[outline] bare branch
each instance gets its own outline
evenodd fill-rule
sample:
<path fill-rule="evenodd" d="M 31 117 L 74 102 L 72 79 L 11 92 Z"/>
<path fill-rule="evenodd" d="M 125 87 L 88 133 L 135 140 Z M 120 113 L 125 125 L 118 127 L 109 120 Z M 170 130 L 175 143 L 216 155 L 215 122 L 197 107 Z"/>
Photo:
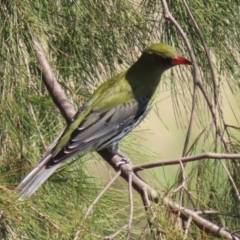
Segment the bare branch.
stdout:
<path fill-rule="evenodd" d="M 15 233 L 11 227 L 11 226 L 7 224 L 6 226 L 8 230 L 11 235 L 11 238 L 10 239 L 16 240 L 17 238 L 16 234 Z"/>
<path fill-rule="evenodd" d="M 60 84 L 59 84 L 55 75 L 51 68 L 51 67 L 46 57 L 43 49 L 38 39 L 34 36 L 33 39 L 35 50 L 36 57 L 41 67 L 43 80 L 46 87 L 47 87 L 48 91 L 54 102 L 60 111 L 62 115 L 65 119 L 67 123 L 69 122 L 71 118 L 75 115 L 75 110 L 71 103 L 69 101 L 65 93 Z"/>
<path fill-rule="evenodd" d="M 215 106 L 217 106 L 218 102 L 217 83 L 216 78 L 214 71 L 213 65 L 211 59 L 207 45 L 204 39 L 204 37 L 190 9 L 186 1 L 184 0 L 182 0 L 186 10 L 193 24 L 199 35 L 201 41 L 204 48 L 208 63 L 209 67 L 210 67 L 212 79 L 213 83 L 214 97 Z"/>
<path fill-rule="evenodd" d="M 222 215 L 235 217 L 240 218 L 240 214 L 233 213 L 227 212 L 222 212 L 211 210 L 202 210 L 200 211 L 195 211 L 195 213 L 197 213 L 199 215 Z"/>
<path fill-rule="evenodd" d="M 172 202 L 169 198 L 165 197 L 163 200 L 165 204 L 169 206 L 170 207 L 172 211 L 179 211 L 184 215 L 188 217 L 191 217 L 193 221 L 199 228 L 204 229 L 209 231 L 216 236 L 224 237 L 226 239 L 233 240 L 239 240 L 240 238 L 236 236 L 234 236 L 225 229 L 201 217 L 193 211 L 189 209 L 185 208 L 178 204 Z"/>
<path fill-rule="evenodd" d="M 156 162 L 142 164 L 136 165 L 133 168 L 134 172 L 137 172 L 146 169 L 154 168 L 155 167 L 164 166 L 175 165 L 177 164 L 191 162 L 206 159 L 227 159 L 240 160 L 240 154 L 226 154 L 214 153 L 208 152 L 210 153 L 203 153 L 198 155 L 180 158 L 167 160 L 163 161 L 154 161 Z"/>
<path fill-rule="evenodd" d="M 125 225 L 119 229 L 119 230 L 112 234 L 103 238 L 103 239 L 110 240 L 114 239 L 118 234 L 130 226 L 127 224 Z"/>
<path fill-rule="evenodd" d="M 173 23 L 173 24 L 177 29 L 186 45 L 189 52 L 190 57 L 193 64 L 194 80 L 194 84 L 192 100 L 191 114 L 190 117 L 188 128 L 183 151 L 182 156 L 185 156 L 187 152 L 187 148 L 189 143 L 193 121 L 193 115 L 194 117 L 196 98 L 197 90 L 196 85 L 197 87 L 197 83 L 200 83 L 200 79 L 199 74 L 197 62 L 192 48 L 190 42 L 187 37 L 185 33 L 181 27 L 175 19 L 171 14 L 169 10 L 167 2 L 165 0 L 161 0 L 165 19 L 166 19 Z"/>
<path fill-rule="evenodd" d="M 116 180 L 120 175 L 121 173 L 121 171 L 119 170 L 116 175 L 112 178 L 102 191 L 100 192 L 96 198 L 89 207 L 85 215 L 83 220 L 87 220 L 86 219 L 90 213 L 95 204 L 98 202 L 103 195 L 110 187 Z"/>
<path fill-rule="evenodd" d="M 235 192 L 237 197 L 238 197 L 238 200 L 240 200 L 240 195 L 237 187 L 232 176 L 230 172 L 226 166 L 224 162 L 220 161 L 223 167 L 223 168 L 227 174 L 228 176 L 229 181 L 230 181 Z"/>
<path fill-rule="evenodd" d="M 193 217 L 189 217 L 188 222 L 187 220 L 186 228 L 184 233 L 184 237 L 183 240 L 187 239 L 188 234 L 190 226 L 191 226 L 192 218 Z"/>
<path fill-rule="evenodd" d="M 232 125 L 226 124 L 225 127 L 228 128 L 234 128 L 232 129 L 240 130 L 240 127 L 239 127 Z"/>
<path fill-rule="evenodd" d="M 129 217 L 128 228 L 128 232 L 126 238 L 127 239 L 131 238 L 130 237 L 131 230 L 133 215 L 133 201 L 132 186 L 132 169 L 129 175 L 129 179 L 128 188 L 129 194 L 130 210 Z"/>
<path fill-rule="evenodd" d="M 144 193 L 145 190 L 148 194 L 148 196 L 151 201 L 158 202 L 159 200 L 159 195 L 156 190 L 155 190 L 151 187 L 142 179 L 135 173 L 133 171 L 132 178 L 132 185 L 135 190 L 142 196 Z M 116 167 L 116 163 L 117 163 L 123 158 L 118 155 L 113 153 L 107 149 L 102 149 L 104 150 L 98 151 L 98 153 L 103 159 L 109 163 L 115 171 L 116 171 L 120 170 Z M 129 168 L 128 164 L 125 164 L 120 166 L 121 170 L 121 177 L 125 179 L 128 183 L 129 179 L 128 177 L 129 173 Z M 135 168 L 133 165 L 133 169 Z"/>

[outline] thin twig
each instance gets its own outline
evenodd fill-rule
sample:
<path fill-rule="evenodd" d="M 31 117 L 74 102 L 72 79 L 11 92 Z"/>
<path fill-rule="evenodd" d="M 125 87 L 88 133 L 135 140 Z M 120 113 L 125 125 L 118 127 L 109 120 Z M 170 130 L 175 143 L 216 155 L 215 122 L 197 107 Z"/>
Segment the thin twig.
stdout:
<path fill-rule="evenodd" d="M 164 16 L 166 20 L 168 20 L 173 23 L 174 27 L 175 26 L 182 37 L 183 40 L 189 52 L 190 57 L 193 64 L 194 85 L 193 90 L 192 102 L 191 113 L 188 128 L 185 140 L 182 156 L 185 156 L 187 151 L 187 148 L 189 143 L 192 127 L 194 114 L 195 112 L 196 97 L 197 93 L 197 89 L 196 87 L 198 82 L 200 82 L 198 67 L 196 60 L 195 55 L 191 46 L 190 42 L 187 37 L 181 26 L 178 23 L 172 15 L 169 10 L 167 2 L 165 0 L 161 0 L 163 9 Z"/>
<path fill-rule="evenodd" d="M 220 162 L 222 165 L 224 169 L 228 176 L 228 178 L 231 183 L 236 195 L 237 195 L 239 202 L 240 200 L 240 195 L 238 189 L 238 188 L 235 183 L 234 179 L 233 179 L 231 174 L 226 166 L 223 162 L 224 161 L 220 161 Z"/>
<path fill-rule="evenodd" d="M 181 174 L 182 178 L 182 182 L 180 186 L 178 188 L 184 189 L 185 188 L 186 178 L 187 180 L 187 175 L 183 164 L 181 160 L 179 162 L 180 167 L 182 171 L 182 176 Z"/>
<path fill-rule="evenodd" d="M 213 83 L 214 97 L 215 107 L 217 107 L 218 101 L 217 84 L 216 77 L 214 71 L 213 65 L 211 59 L 207 45 L 203 35 L 192 13 L 186 1 L 184 0 L 182 0 L 186 10 L 193 24 L 199 35 L 201 41 L 204 48 L 208 63 L 209 68 L 210 66 L 211 76 Z"/>
<path fill-rule="evenodd" d="M 214 126 L 213 125 L 213 120 L 211 120 L 211 121 L 208 128 L 207 129 L 206 133 L 203 140 L 202 147 L 201 151 L 204 152 L 204 148 L 207 143 L 207 141 L 209 138 L 211 131 L 211 130 Z"/>
<path fill-rule="evenodd" d="M 11 238 L 9 238 L 14 240 L 18 238 L 17 237 L 15 233 L 11 227 L 7 224 L 6 226 L 11 235 Z"/>
<path fill-rule="evenodd" d="M 216 132 L 221 140 L 221 141 L 223 144 L 225 150 L 227 151 L 228 147 L 227 149 L 227 141 L 224 137 L 224 135 L 219 126 L 217 123 L 216 118 L 217 118 L 215 109 L 214 108 L 210 100 L 206 91 L 201 82 L 197 83 L 199 88 L 201 91 L 205 99 L 211 114 L 213 119 L 216 130 Z"/>
<path fill-rule="evenodd" d="M 129 174 L 129 180 L 128 184 L 129 198 L 130 208 L 129 217 L 128 228 L 128 232 L 126 238 L 128 240 L 130 237 L 132 223 L 133 215 L 133 201 L 132 186 L 132 170 Z"/>
<path fill-rule="evenodd" d="M 104 194 L 117 179 L 120 175 L 121 174 L 121 170 L 119 170 L 116 174 L 109 182 L 104 188 L 98 195 L 89 207 L 83 219 L 83 220 L 87 220 L 86 219 L 89 215 L 94 206 L 100 199 Z"/>
<path fill-rule="evenodd" d="M 191 226 L 192 218 L 193 217 L 189 217 L 188 219 L 184 233 L 184 235 L 183 240 L 187 239 L 188 234 L 190 226 Z"/>
<path fill-rule="evenodd" d="M 240 238 L 236 237 L 235 235 L 233 238 L 232 234 L 222 227 L 220 227 L 217 225 L 201 217 L 193 211 L 178 204 L 171 201 L 169 198 L 165 197 L 163 200 L 164 203 L 170 207 L 172 211 L 179 211 L 184 215 L 192 218 L 192 220 L 196 226 L 197 225 L 200 229 L 201 228 L 205 230 L 210 230 L 214 236 L 220 236 L 226 238 L 224 239 L 233 240 L 240 240 Z"/>
<path fill-rule="evenodd" d="M 148 195 L 147 191 L 143 191 L 143 194 L 141 195 L 144 206 L 145 211 L 148 217 L 147 218 L 148 224 L 152 232 L 152 222 L 151 222 L 154 217 L 154 216 L 151 205 Z M 151 219 L 150 217 L 151 215 Z"/>
<path fill-rule="evenodd" d="M 142 199 L 145 207 L 149 210 L 151 206 L 151 204 L 148 196 L 148 192 L 146 191 L 144 191 L 143 194 L 143 198 Z"/>
<path fill-rule="evenodd" d="M 104 239 L 111 240 L 113 239 L 120 233 L 125 229 L 129 227 L 129 225 L 127 224 L 125 225 L 119 229 L 119 230 L 112 234 L 108 236 L 104 237 Z"/>
<path fill-rule="evenodd" d="M 96 238 L 107 240 L 111 240 L 127 228 L 128 228 L 128 224 L 126 224 L 110 235 L 106 236 L 101 236 L 103 235 L 96 234 L 91 231 L 91 229 L 87 228 L 87 229 L 83 227 L 84 231 L 89 233 L 92 236 Z"/>
<path fill-rule="evenodd" d="M 228 128 L 232 128 L 238 130 L 240 130 L 240 127 L 235 126 L 233 125 L 225 124 L 225 127 Z"/>
<path fill-rule="evenodd" d="M 33 119 L 35 123 L 35 125 L 37 129 L 39 135 L 43 145 L 45 149 L 47 148 L 46 144 L 44 140 L 44 137 L 42 135 L 38 124 L 37 121 L 33 108 L 31 104 L 29 104 L 30 111 L 32 114 Z"/>
<path fill-rule="evenodd" d="M 48 217 L 34 208 L 33 206 L 29 206 L 30 210 L 31 209 L 36 213 L 42 218 L 48 222 L 56 229 L 59 231 L 61 231 L 61 230 L 56 223 L 55 224 L 52 220 L 48 219 L 50 218 Z"/>
<path fill-rule="evenodd" d="M 94 206 L 100 199 L 103 195 L 110 187 L 116 180 L 120 175 L 121 174 L 121 170 L 119 170 L 116 174 L 109 182 L 105 187 L 98 195 L 94 200 L 87 210 L 87 211 L 83 219 L 83 221 L 86 220 Z M 76 232 L 74 238 L 74 240 L 77 240 L 79 236 L 79 235 L 81 232 L 81 225 L 78 230 Z"/>
<path fill-rule="evenodd" d="M 134 173 L 135 172 L 141 171 L 143 170 L 152 168 L 156 167 L 165 166 L 175 165 L 180 164 L 180 162 L 184 163 L 196 161 L 206 159 L 227 159 L 240 160 L 240 154 L 232 154 L 218 153 L 206 152 L 208 153 L 204 153 L 197 155 L 187 157 L 171 159 L 162 161 L 158 161 L 142 164 L 137 165 L 133 166 Z"/>
<path fill-rule="evenodd" d="M 51 68 L 51 67 L 46 57 L 43 49 L 41 44 L 38 39 L 34 35 L 33 39 L 35 50 L 36 57 L 41 67 L 43 79 L 44 83 L 48 90 L 51 97 L 63 116 L 68 123 L 73 116 L 74 116 L 76 111 L 68 99 L 65 93 L 60 84 L 59 84 L 55 75 Z"/>

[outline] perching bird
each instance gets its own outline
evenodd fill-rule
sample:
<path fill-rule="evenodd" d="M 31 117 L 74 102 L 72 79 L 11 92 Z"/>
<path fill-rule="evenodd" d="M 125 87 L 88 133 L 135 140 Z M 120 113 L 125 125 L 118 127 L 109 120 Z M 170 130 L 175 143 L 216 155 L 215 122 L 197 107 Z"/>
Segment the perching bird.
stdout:
<path fill-rule="evenodd" d="M 166 44 L 157 43 L 150 46 L 145 49 L 139 59 L 127 70 L 111 78 L 102 84 L 93 94 L 90 98 L 76 114 L 73 118 L 49 153 L 42 158 L 37 165 L 24 179 L 16 188 L 20 195 L 19 199 L 23 200 L 27 197 L 31 196 L 56 169 L 64 162 L 68 159 L 80 153 L 83 154 L 90 151 L 97 151 L 109 147 L 116 150 L 119 141 L 142 121 L 149 112 L 158 93 L 161 77 L 164 72 L 174 66 L 179 65 L 192 65 L 190 61 L 178 54 L 174 48 Z"/>

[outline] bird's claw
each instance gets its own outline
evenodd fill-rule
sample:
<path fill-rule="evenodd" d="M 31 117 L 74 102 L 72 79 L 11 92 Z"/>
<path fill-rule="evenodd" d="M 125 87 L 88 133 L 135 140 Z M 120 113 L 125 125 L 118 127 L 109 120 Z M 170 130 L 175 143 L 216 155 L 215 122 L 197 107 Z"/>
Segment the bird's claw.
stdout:
<path fill-rule="evenodd" d="M 126 157 L 121 157 L 123 158 L 116 163 L 116 167 L 118 167 L 118 168 L 122 165 L 131 163 L 131 161 Z"/>

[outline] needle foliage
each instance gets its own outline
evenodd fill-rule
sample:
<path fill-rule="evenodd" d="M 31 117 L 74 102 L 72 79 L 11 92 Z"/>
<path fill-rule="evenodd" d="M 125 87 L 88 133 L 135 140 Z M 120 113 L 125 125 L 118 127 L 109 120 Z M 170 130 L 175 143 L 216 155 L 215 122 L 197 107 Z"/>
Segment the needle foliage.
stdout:
<path fill-rule="evenodd" d="M 132 64 L 137 58 L 142 49 L 154 42 L 166 42 L 174 46 L 182 53 L 187 53 L 187 48 L 175 27 L 163 18 L 161 1 L 133 1 L 121 0 L 111 1 L 81 0 L 35 1 L 27 0 L 19 1 L 1 1 L 0 8 L 1 25 L 0 30 L 0 196 L 0 239 L 73 239 L 80 225 L 82 230 L 78 239 L 98 239 L 98 235 L 109 235 L 124 225 L 128 220 L 129 205 L 126 185 L 121 181 L 117 182 L 96 205 L 87 221 L 82 221 L 87 209 L 107 181 L 110 171 L 104 163 L 100 164 L 97 154 L 89 154 L 81 158 L 77 157 L 72 161 L 66 164 L 55 174 L 26 202 L 18 202 L 14 188 L 39 159 L 41 155 L 64 127 L 65 122 L 52 100 L 42 81 L 42 73 L 34 53 L 33 36 L 37 36 L 43 47 L 50 63 L 67 95 L 76 108 L 79 108 L 101 82 Z M 220 102 L 224 98 L 228 109 L 226 114 L 239 126 L 239 109 L 240 105 L 239 80 L 240 18 L 239 12 L 240 2 L 216 0 L 211 1 L 197 0 L 189 0 L 188 4 L 201 30 L 210 52 L 217 78 L 217 88 Z M 194 209 L 212 209 L 224 212 L 239 212 L 239 201 L 226 173 L 220 163 L 212 160 L 194 164 L 189 172 L 187 183 L 190 194 L 186 193 L 187 200 L 185 204 Z M 191 73 L 174 70 L 174 76 L 170 75 L 163 83 L 162 89 L 170 93 L 177 123 L 186 134 L 187 127 L 186 118 L 190 116 L 193 83 Z M 211 99 L 213 98 L 213 85 L 209 67 L 200 37 L 190 20 L 182 1 L 168 1 L 170 11 L 183 28 L 191 43 L 200 68 L 200 75 L 203 85 Z M 223 148 L 211 126 L 212 118 L 204 101 L 202 95 L 198 92 L 195 124 L 196 134 L 191 140 L 189 154 L 204 151 L 222 152 Z M 138 196 L 134 196 L 135 208 L 131 239 L 139 239 L 143 236 L 151 239 L 144 211 Z M 156 159 L 156 155 L 144 149 L 140 152 L 137 138 L 134 133 L 123 141 L 122 147 L 135 163 L 148 159 Z M 177 239 L 181 238 L 162 215 L 165 207 L 156 207 L 159 211 L 155 227 L 169 233 L 170 239 Z M 208 217 L 215 223 L 235 231 L 240 224 L 239 220 L 230 216 L 220 215 Z M 229 147 L 232 153 L 240 151 L 239 129 L 231 129 L 228 136 L 234 144 Z M 239 163 L 233 161 L 226 164 L 239 190 Z M 196 239 L 203 233 L 194 227 L 188 239 Z M 162 183 L 156 186 L 161 191 L 167 192 L 174 188 Z M 127 232 L 121 232 L 116 239 L 125 239 Z M 224 131 L 224 124 L 221 120 L 220 126 Z M 201 135 L 202 129 L 210 129 Z"/>

